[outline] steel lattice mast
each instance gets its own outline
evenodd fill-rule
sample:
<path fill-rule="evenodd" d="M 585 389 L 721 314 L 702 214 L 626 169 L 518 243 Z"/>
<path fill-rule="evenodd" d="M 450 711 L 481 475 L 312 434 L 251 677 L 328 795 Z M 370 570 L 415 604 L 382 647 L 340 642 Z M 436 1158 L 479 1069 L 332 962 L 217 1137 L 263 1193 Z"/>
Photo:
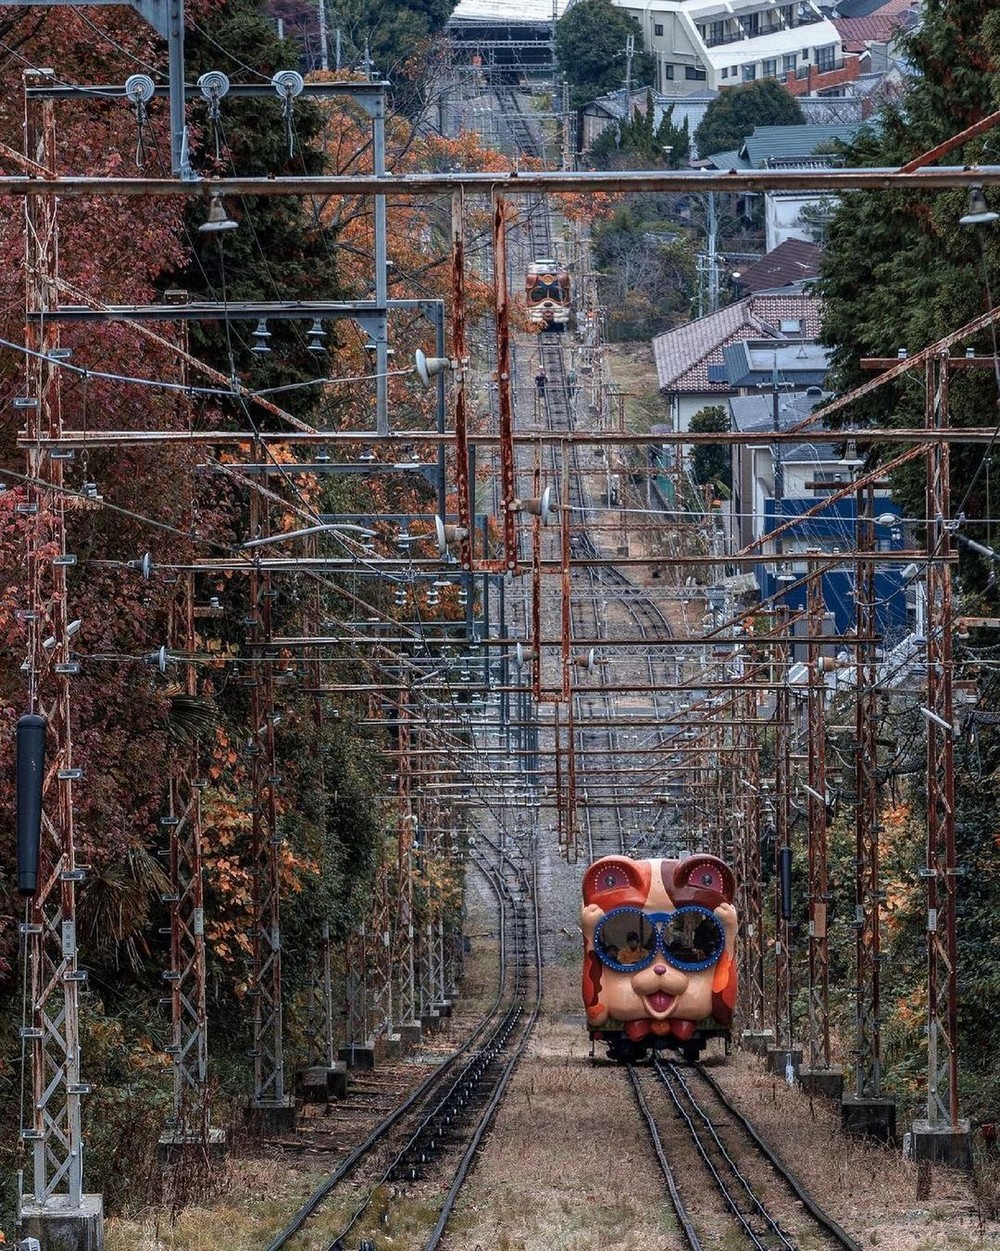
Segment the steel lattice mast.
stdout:
<path fill-rule="evenodd" d="M 875 631 L 875 565 L 874 487 L 870 482 L 856 492 L 857 555 L 855 581 L 856 670 L 857 678 L 855 713 L 855 814 L 856 860 L 855 891 L 856 965 L 855 1097 L 861 1101 L 881 1098 L 880 1030 L 880 964 L 877 714 L 878 702 Z"/>
<path fill-rule="evenodd" d="M 829 1070 L 831 1062 L 829 1009 L 829 950 L 827 920 L 829 896 L 827 858 L 827 810 L 825 685 L 822 664 L 822 631 L 825 606 L 818 562 L 809 561 L 810 578 L 807 585 L 808 648 L 807 739 L 809 792 L 808 809 L 808 884 L 809 906 L 808 937 L 809 973 L 809 1068 Z"/>
<path fill-rule="evenodd" d="M 33 1151 L 31 1192 L 20 1197 L 25 1222 L 59 1211 L 59 1216 L 100 1218 L 100 1197 L 84 1195 L 81 1099 L 90 1089 L 81 1079 L 79 991 L 87 976 L 77 963 L 76 890 L 86 871 L 76 863 L 73 786 L 84 774 L 74 765 L 71 726 L 71 679 L 80 669 L 70 649 L 67 571 L 77 560 L 67 549 L 62 459 L 28 443 L 26 499 L 16 507 L 27 523 L 27 637 L 28 710 L 45 718 L 47 732 L 38 888 L 28 908 L 28 919 L 22 926 L 30 967 L 30 1023 L 22 1033 L 30 1048 L 31 1121 L 20 1132 Z M 29 438 L 57 437 L 62 427 L 58 323 L 30 317 L 57 304 L 58 229 L 56 200 L 26 203 L 25 261 L 28 317 L 24 341 L 33 352 L 22 406 Z M 54 106 L 46 100 L 38 117 L 29 102 L 24 113 L 27 158 L 46 170 L 55 168 Z M 52 83 L 52 70 L 28 72 L 27 85 Z"/>
<path fill-rule="evenodd" d="M 944 441 L 933 441 L 928 457 L 927 490 L 927 565 L 927 856 L 925 874 L 927 885 L 928 1028 L 927 1125 L 918 1127 L 968 1136 L 968 1122 L 959 1119 L 957 1014 L 956 854 L 954 794 L 954 717 L 952 679 L 952 612 L 949 447 Z M 945 352 L 938 361 L 928 358 L 925 374 L 927 397 L 926 426 L 933 432 L 948 426 L 949 365 Z"/>

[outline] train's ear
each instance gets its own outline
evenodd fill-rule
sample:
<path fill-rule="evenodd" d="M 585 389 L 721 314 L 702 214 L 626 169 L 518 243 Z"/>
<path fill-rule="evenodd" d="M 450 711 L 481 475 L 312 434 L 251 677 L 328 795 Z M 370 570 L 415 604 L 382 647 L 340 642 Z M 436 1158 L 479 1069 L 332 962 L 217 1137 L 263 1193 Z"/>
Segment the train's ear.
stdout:
<path fill-rule="evenodd" d="M 637 861 L 621 856 L 608 856 L 595 862 L 586 869 L 582 885 L 584 904 L 596 904 L 606 909 L 617 906 L 636 897 L 644 901 L 648 893 L 651 877 L 651 869 L 648 862 Z"/>
<path fill-rule="evenodd" d="M 731 904 L 735 898 L 735 878 L 730 867 L 717 857 L 705 854 L 688 857 L 676 865 L 673 875 L 673 897 L 694 895 L 715 896 Z"/>

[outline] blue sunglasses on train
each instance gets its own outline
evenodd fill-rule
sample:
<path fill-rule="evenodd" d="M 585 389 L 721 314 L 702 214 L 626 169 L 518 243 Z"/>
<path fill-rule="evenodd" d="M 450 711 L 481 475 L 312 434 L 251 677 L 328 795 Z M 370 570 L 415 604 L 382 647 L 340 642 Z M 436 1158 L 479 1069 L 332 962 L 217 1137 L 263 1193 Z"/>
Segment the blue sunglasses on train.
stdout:
<path fill-rule="evenodd" d="M 650 966 L 659 955 L 676 968 L 689 972 L 705 970 L 717 962 L 725 947 L 725 935 L 722 925 L 713 912 L 699 905 L 685 905 L 670 913 L 647 913 L 636 907 L 624 906 L 611 910 L 599 922 L 594 935 L 595 952 L 604 965 L 618 972 L 634 972 Z"/>

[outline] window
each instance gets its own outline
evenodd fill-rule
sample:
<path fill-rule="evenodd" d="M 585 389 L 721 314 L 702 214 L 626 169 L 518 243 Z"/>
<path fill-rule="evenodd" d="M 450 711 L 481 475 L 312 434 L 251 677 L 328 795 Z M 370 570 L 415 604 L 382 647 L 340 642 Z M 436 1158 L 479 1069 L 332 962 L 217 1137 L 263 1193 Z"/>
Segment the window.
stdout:
<path fill-rule="evenodd" d="M 754 64 L 747 64 L 742 67 L 742 81 L 747 82 L 755 80 L 757 76 L 757 66 Z"/>
<path fill-rule="evenodd" d="M 777 63 L 775 59 L 768 59 L 763 62 L 763 77 L 776 77 L 777 71 Z"/>
<path fill-rule="evenodd" d="M 654 36 L 660 37 L 663 36 L 664 28 L 662 24 L 656 23 L 654 26 Z"/>
<path fill-rule="evenodd" d="M 779 329 L 782 334 L 789 334 L 800 335 L 802 332 L 802 323 L 801 319 L 790 319 L 781 319 L 779 323 Z"/>
<path fill-rule="evenodd" d="M 827 72 L 835 68 L 835 61 L 836 45 L 829 45 L 824 47 L 815 49 L 815 61 L 817 66 L 820 71 Z"/>
<path fill-rule="evenodd" d="M 672 81 L 674 78 L 674 70 L 675 68 L 673 64 L 664 63 L 663 68 L 663 76 L 665 80 Z"/>
<path fill-rule="evenodd" d="M 721 79 L 727 79 L 729 74 L 728 68 L 723 67 L 721 71 Z"/>
<path fill-rule="evenodd" d="M 685 66 L 685 80 L 705 81 L 707 77 L 707 72 L 703 69 L 692 66 Z"/>
<path fill-rule="evenodd" d="M 795 72 L 797 67 L 797 54 L 794 53 L 783 57 L 783 71 L 786 73 Z"/>

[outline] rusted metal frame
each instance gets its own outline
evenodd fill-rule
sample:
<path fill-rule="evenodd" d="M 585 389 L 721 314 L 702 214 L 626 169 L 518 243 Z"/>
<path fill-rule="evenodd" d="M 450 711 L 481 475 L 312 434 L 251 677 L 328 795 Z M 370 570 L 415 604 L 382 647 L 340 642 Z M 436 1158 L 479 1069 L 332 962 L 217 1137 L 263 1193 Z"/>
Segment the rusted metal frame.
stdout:
<path fill-rule="evenodd" d="M 516 569 L 518 561 L 515 503 L 517 499 L 515 458 L 513 437 L 514 417 L 511 393 L 511 362 L 505 207 L 507 202 L 499 194 L 492 196 L 493 218 L 494 278 L 499 436 L 503 524 L 504 554 L 507 570 Z"/>
<path fill-rule="evenodd" d="M 968 141 L 1000 125 L 1000 110 L 987 115 L 980 120 L 927 151 L 917 156 L 899 167 L 899 172 L 908 173 L 930 165 L 934 161 Z"/>
<path fill-rule="evenodd" d="M 305 428 L 279 432 L 225 429 L 184 432 L 173 430 L 93 430 L 64 429 L 55 435 L 42 435 L 39 445 L 72 447 L 85 442 L 93 448 L 182 442 L 194 446 L 249 446 L 259 441 L 263 445 L 278 443 L 308 448 L 317 445 L 352 447 L 385 444 L 387 439 L 374 430 L 318 430 L 304 424 Z M 516 431 L 511 438 L 515 447 L 554 446 L 565 441 L 577 447 L 687 445 L 762 445 L 761 432 L 666 432 L 654 435 L 640 432 L 568 431 L 527 426 Z M 809 430 L 811 442 L 820 445 L 842 444 L 849 437 L 876 445 L 893 446 L 926 442 L 926 428 L 898 427 L 847 431 Z M 941 432 L 942 442 L 988 443 L 995 432 L 993 427 L 977 426 Z M 457 440 L 454 431 L 416 430 L 405 432 L 408 442 L 453 444 Z M 496 447 L 500 441 L 498 433 L 467 431 L 466 440 L 468 447 Z M 802 434 L 789 429 L 767 432 L 766 444 L 802 444 Z M 201 471 L 229 472 L 231 466 L 223 462 L 204 462 L 195 467 Z M 315 473 L 315 469 L 289 463 L 272 472 Z M 260 397 L 249 391 L 244 398 L 259 403 Z M 25 447 L 26 437 L 18 433 L 17 446 Z M 389 436 L 388 445 L 398 444 L 399 435 Z M 877 480 L 883 476 L 884 465 L 875 471 Z M 276 415 L 285 416 L 280 408 Z"/>
<path fill-rule="evenodd" d="M 790 427 L 786 433 L 794 435 L 824 421 L 829 416 L 848 407 L 886 384 L 914 370 L 926 367 L 928 361 L 936 360 L 952 346 L 990 327 L 1000 320 L 1000 308 L 993 307 L 956 330 L 910 356 L 895 361 L 876 378 L 863 384 L 828 404 L 816 410 L 806 418 Z M 866 441 L 877 442 L 886 432 L 879 430 L 851 431 L 853 437 L 861 437 Z M 861 360 L 862 368 L 881 368 L 880 362 L 874 358 Z M 845 430 L 843 438 L 849 437 Z"/>
<path fill-rule="evenodd" d="M 569 498 L 569 446 L 563 443 L 561 451 L 561 477 L 562 489 L 560 493 L 560 555 L 561 559 L 560 580 L 561 635 L 560 640 L 562 699 L 569 700 L 571 687 L 572 639 L 572 583 Z"/>
<path fill-rule="evenodd" d="M 411 1025 L 415 1022 L 416 1002 L 414 975 L 414 913 L 412 852 L 417 818 L 413 810 L 412 785 L 412 762 L 415 757 L 414 742 L 419 741 L 420 727 L 411 723 L 403 713 L 411 707 L 409 689 L 401 694 L 400 702 L 398 777 L 396 896 L 396 912 L 392 950 L 392 965 L 395 975 L 399 1022 Z"/>
<path fill-rule="evenodd" d="M 881 1098 L 880 1019 L 880 987 L 879 802 L 877 726 L 878 708 L 876 649 L 872 634 L 875 627 L 875 564 L 874 491 L 870 484 L 858 487 L 856 499 L 857 555 L 855 582 L 855 619 L 859 640 L 856 647 L 855 756 L 855 931 L 855 1095 L 860 1099 Z"/>
<path fill-rule="evenodd" d="M 952 548 L 950 513 L 950 461 L 948 445 L 935 441 L 928 458 L 927 489 L 927 708 L 934 716 L 927 718 L 927 893 L 928 1033 L 927 1119 L 931 1127 L 947 1126 L 957 1131 L 959 1119 L 957 1002 L 956 865 L 954 790 L 954 733 L 951 576 L 947 560 Z M 947 427 L 949 419 L 949 374 L 946 360 L 927 360 L 927 426 L 933 430 Z"/>
<path fill-rule="evenodd" d="M 26 317 L 25 342 L 40 355 L 28 359 L 26 394 L 38 402 L 26 410 L 28 486 L 26 490 L 28 601 L 27 627 L 28 711 L 42 715 L 47 723 L 38 889 L 30 902 L 22 929 L 30 968 L 30 1054 L 31 1125 L 21 1127 L 22 1138 L 33 1145 L 33 1194 L 21 1196 L 40 1205 L 55 1203 L 68 1215 L 81 1209 L 83 1190 L 82 1094 L 79 1019 L 79 972 L 76 938 L 76 886 L 78 875 L 74 834 L 71 654 L 68 624 L 66 566 L 54 559 L 67 555 L 62 461 L 45 455 L 37 440 L 58 438 L 62 424 L 60 370 L 49 354 L 59 346 L 59 325 L 43 319 L 35 325 Z M 58 254 L 57 201 L 25 203 L 26 313 L 53 308 Z M 51 169 L 55 162 L 55 123 L 52 103 L 43 103 L 40 114 L 25 104 L 26 155 Z M 53 71 L 30 71 L 25 77 L 28 83 L 50 80 Z M 54 649 L 42 645 L 48 636 L 57 640 Z"/>
<path fill-rule="evenodd" d="M 827 829 L 826 730 L 826 686 L 821 667 L 823 622 L 825 606 L 821 578 L 810 579 L 807 589 L 808 642 L 807 737 L 809 795 L 808 800 L 808 976 L 809 980 L 808 1035 L 809 1066 L 813 1069 L 829 1069 L 831 1064 L 829 990 L 830 957 L 827 925 L 829 899 Z M 816 561 L 812 558 L 809 563 L 811 572 Z"/>
<path fill-rule="evenodd" d="M 541 581 L 541 518 L 535 517 L 532 526 L 531 601 L 531 643 L 535 653 L 532 671 L 532 694 L 537 702 L 542 696 L 541 630 L 541 598 L 542 594 Z M 533 491 L 536 498 L 541 496 L 541 448 L 536 444 L 533 474 Z"/>
<path fill-rule="evenodd" d="M 472 572 L 473 563 L 474 509 L 472 499 L 474 484 L 470 482 L 465 373 L 468 365 L 465 318 L 464 228 L 463 223 L 464 197 L 462 191 L 454 191 L 451 202 L 452 328 L 452 356 L 455 363 L 453 386 L 454 404 L 457 508 L 459 524 L 463 533 L 459 541 L 460 561 L 463 571 Z"/>
<path fill-rule="evenodd" d="M 170 927 L 171 1061 L 173 1069 L 172 1131 L 184 1141 L 190 1136 L 207 1141 L 210 1117 L 208 1078 L 208 1026 L 202 856 L 201 781 L 197 746 L 180 754 L 169 784 L 168 814 L 170 866 Z M 180 596 L 171 613 L 169 633 L 170 647 L 189 654 L 195 650 L 193 574 L 182 578 Z M 190 697 L 197 693 L 196 667 L 192 661 L 184 662 L 184 690 Z"/>
<path fill-rule="evenodd" d="M 740 806 L 740 826 L 736 833 L 737 865 L 737 908 L 743 919 L 742 941 L 738 948 L 746 1027 L 755 1032 L 763 1031 L 765 1019 L 764 931 L 761 846 L 761 801 L 759 755 L 759 728 L 751 725 L 756 709 L 755 694 L 746 689 L 739 697 L 742 707 L 745 738 L 741 740 L 742 753 L 741 776 L 744 782 Z"/>
<path fill-rule="evenodd" d="M 897 167 L 808 170 L 648 171 L 479 171 L 467 173 L 367 174 L 265 177 L 239 176 L 192 182 L 165 178 L 68 176 L 50 179 L 14 175 L 0 176 L 0 194 L 33 198 L 93 196 L 204 197 L 206 185 L 226 196 L 408 196 L 421 197 L 460 192 L 522 194 L 569 194 L 623 192 L 632 194 L 710 192 L 721 194 L 802 190 L 833 195 L 849 190 L 886 190 L 897 188 L 934 191 L 1000 184 L 1000 165 L 979 166 L 935 166 L 904 173 Z"/>
<path fill-rule="evenodd" d="M 787 531 L 804 521 L 822 514 L 829 505 L 851 497 L 858 488 L 885 476 L 910 461 L 927 455 L 929 444 L 925 441 L 900 454 L 870 473 L 859 476 L 854 483 L 847 485 L 825 497 L 809 508 L 763 534 L 734 554 L 738 557 L 751 555 L 765 543 L 778 539 Z M 761 561 L 772 557 L 766 557 L 760 552 Z M 791 587 L 787 587 L 779 594 L 785 594 Z M 804 579 L 799 579 L 793 586 L 799 585 Z"/>
<path fill-rule="evenodd" d="M 574 700 L 571 698 L 567 700 L 567 753 L 566 772 L 567 780 L 564 827 L 565 849 L 567 864 L 576 864 L 578 859 L 578 848 L 576 826 L 576 804 L 577 800 L 576 781 L 577 756 Z"/>
<path fill-rule="evenodd" d="M 557 841 L 560 848 L 564 846 L 565 837 L 564 832 L 564 816 L 565 802 L 562 790 L 563 751 L 561 744 L 560 711 L 560 704 L 556 702 L 553 708 L 552 732 L 554 743 L 555 789 L 557 820 Z M 542 753 L 539 747 L 539 755 Z"/>
<path fill-rule="evenodd" d="M 782 850 L 791 848 L 791 748 L 792 728 L 790 718 L 791 699 L 787 678 L 790 655 L 788 643 L 775 644 L 774 656 L 776 689 L 774 762 L 775 816 L 774 913 L 775 921 L 774 1010 L 775 1044 L 780 1047 L 790 1047 L 792 1042 L 791 999 L 790 921 L 782 916 L 780 858 Z M 788 618 L 788 607 L 781 605 L 777 613 L 779 624 Z"/>
<path fill-rule="evenodd" d="M 253 925 L 251 987 L 253 1002 L 253 1034 L 254 1088 L 252 1103 L 255 1107 L 284 1106 L 286 1100 L 284 1079 L 281 962 L 279 841 L 277 826 L 276 786 L 278 782 L 275 744 L 273 666 L 257 659 L 251 668 L 250 733 L 251 766 L 250 775 L 252 826 L 252 895 Z M 250 580 L 252 632 L 267 651 L 271 643 L 273 589 L 268 571 L 253 569 Z M 250 533 L 264 537 L 269 531 L 268 510 L 256 495 L 250 497 Z"/>

